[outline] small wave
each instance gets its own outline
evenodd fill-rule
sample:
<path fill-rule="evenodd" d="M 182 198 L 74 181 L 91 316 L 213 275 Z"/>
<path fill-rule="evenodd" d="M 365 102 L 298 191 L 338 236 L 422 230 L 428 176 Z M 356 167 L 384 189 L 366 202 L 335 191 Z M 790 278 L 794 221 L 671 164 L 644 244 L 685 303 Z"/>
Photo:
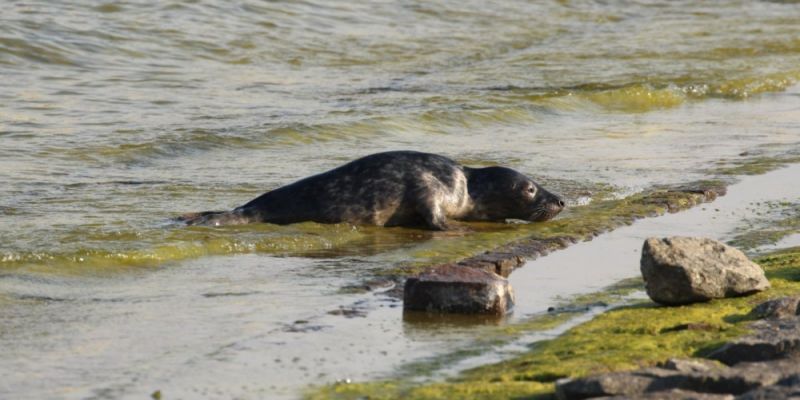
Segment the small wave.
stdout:
<path fill-rule="evenodd" d="M 8 58 L 16 59 L 20 59 L 42 63 L 64 66 L 77 66 L 80 64 L 72 59 L 70 55 L 66 51 L 51 44 L 35 44 L 23 39 L 4 37 L 0 37 L 0 64 L 13 64 Z"/>
<path fill-rule="evenodd" d="M 438 104 L 433 110 L 377 117 L 336 116 L 340 121 L 314 124 L 298 123 L 250 127 L 215 129 L 183 129 L 153 137 L 148 141 L 139 137 L 137 142 L 98 146 L 91 150 L 75 149 L 73 155 L 82 158 L 90 157 L 125 163 L 137 163 L 200 151 L 222 148 L 280 148 L 330 142 L 348 142 L 371 139 L 388 134 L 402 135 L 462 133 L 476 127 L 527 125 L 549 115 L 561 112 L 585 109 L 595 111 L 598 107 L 609 112 L 638 113 L 678 107 L 688 102 L 717 98 L 732 100 L 744 100 L 760 94 L 784 91 L 800 81 L 800 70 L 765 75 L 716 81 L 682 79 L 678 81 L 652 82 L 640 82 L 623 85 L 591 84 L 560 88 L 547 88 L 492 87 L 483 90 L 485 95 L 466 107 L 452 104 Z"/>
<path fill-rule="evenodd" d="M 646 112 L 676 107 L 692 100 L 696 101 L 715 98 L 734 100 L 743 100 L 760 94 L 784 91 L 800 82 L 800 71 L 788 71 L 784 72 L 715 81 L 685 78 L 673 81 L 660 81 L 655 79 L 647 81 L 620 85 L 612 85 L 600 83 L 589 83 L 571 87 L 551 88 L 504 86 L 491 87 L 484 89 L 491 94 L 495 102 L 523 101 L 548 106 L 555 109 L 579 109 L 588 106 L 599 106 L 605 110 L 632 113 Z"/>
<path fill-rule="evenodd" d="M 709 96 L 737 99 L 744 99 L 758 94 L 783 91 L 796 84 L 800 81 L 800 71 L 790 71 L 792 72 L 777 73 L 756 77 L 749 77 L 727 81 L 717 85 L 710 85 L 709 90 Z"/>
<path fill-rule="evenodd" d="M 610 110 L 626 112 L 642 112 L 675 107 L 681 105 L 686 101 L 687 97 L 686 93 L 679 88 L 673 86 L 669 86 L 664 88 L 655 88 L 650 85 L 642 84 L 637 84 L 618 89 L 583 93 L 577 95 L 603 107 Z"/>

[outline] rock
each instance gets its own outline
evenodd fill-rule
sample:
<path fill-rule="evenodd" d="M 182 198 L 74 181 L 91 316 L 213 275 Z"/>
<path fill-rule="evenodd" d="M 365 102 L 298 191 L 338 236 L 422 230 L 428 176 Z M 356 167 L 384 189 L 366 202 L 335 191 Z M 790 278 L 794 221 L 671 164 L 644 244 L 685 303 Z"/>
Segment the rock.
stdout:
<path fill-rule="evenodd" d="M 641 271 L 645 281 L 647 294 L 653 301 L 667 305 L 678 305 L 704 301 L 712 299 L 745 295 L 764 290 L 770 287 L 761 267 L 749 260 L 741 251 L 716 241 L 704 238 L 672 237 L 670 238 L 648 238 L 644 243 L 641 260 Z"/>
<path fill-rule="evenodd" d="M 764 400 L 787 399 L 800 399 L 800 385 L 794 386 L 788 386 L 774 385 L 771 386 L 760 388 L 746 393 L 735 398 L 737 400 Z"/>
<path fill-rule="evenodd" d="M 724 368 L 722 365 L 717 362 L 710 360 L 696 358 L 692 359 L 685 359 L 673 358 L 659 364 L 659 367 L 664 369 L 687 373 L 708 372 L 719 371 Z"/>
<path fill-rule="evenodd" d="M 577 379 L 566 378 L 557 380 L 555 384 L 555 393 L 557 398 L 561 400 L 582 399 L 609 396 L 634 396 L 645 392 L 655 379 L 655 377 L 650 375 L 645 371 L 641 372 L 627 372 L 613 373 L 593 376 Z M 670 371 L 666 375 L 674 375 Z"/>
<path fill-rule="evenodd" d="M 709 358 L 717 360 L 729 365 L 733 365 L 742 362 L 762 361 L 793 357 L 800 355 L 800 318 L 796 317 L 788 319 L 773 319 L 757 321 L 750 325 L 754 333 L 728 343 L 710 354 Z"/>
<path fill-rule="evenodd" d="M 735 397 L 729 394 L 717 394 L 701 393 L 676 389 L 670 389 L 672 390 L 639 394 L 635 396 L 635 399 L 640 400 L 674 400 L 678 399 L 683 400 L 733 400 Z M 630 399 L 632 397 L 620 396 L 616 396 L 612 397 L 605 397 L 604 400 Z"/>
<path fill-rule="evenodd" d="M 781 319 L 795 317 L 800 314 L 800 296 L 796 296 L 792 297 L 786 297 L 767 301 L 755 307 L 751 312 L 751 316 L 758 318 L 770 318 Z"/>
<path fill-rule="evenodd" d="M 578 243 L 575 237 L 563 236 L 550 238 L 544 239 L 532 237 L 513 243 L 508 244 L 487 252 L 459 261 L 457 265 L 466 267 L 482 269 L 496 273 L 506 279 L 514 269 L 525 263 L 526 259 L 533 259 L 547 254 L 552 251 L 565 248 L 572 244 Z"/>
<path fill-rule="evenodd" d="M 493 252 L 488 252 L 460 261 L 457 265 L 464 267 L 482 269 L 495 273 L 505 278 L 507 278 L 514 269 L 525 262 L 525 257 L 508 252 L 495 251 Z"/>
<path fill-rule="evenodd" d="M 754 363 L 743 363 L 734 367 L 728 367 L 705 360 L 694 359 L 690 360 L 671 360 L 656 368 L 646 368 L 635 371 L 611 373 L 576 379 L 561 379 L 556 382 L 556 396 L 560 399 L 580 399 L 609 396 L 655 399 L 682 398 L 707 399 L 730 398 L 734 395 L 741 395 L 758 389 L 775 385 L 790 385 L 799 380 L 800 364 L 793 359 Z"/>
<path fill-rule="evenodd" d="M 513 309 L 514 301 L 513 291 L 507 280 L 496 274 L 485 270 L 465 267 L 449 264 L 445 264 L 429 270 L 416 277 L 409 278 L 406 282 L 404 289 L 404 309 L 433 312 L 454 313 L 485 314 L 503 315 L 509 313 Z"/>

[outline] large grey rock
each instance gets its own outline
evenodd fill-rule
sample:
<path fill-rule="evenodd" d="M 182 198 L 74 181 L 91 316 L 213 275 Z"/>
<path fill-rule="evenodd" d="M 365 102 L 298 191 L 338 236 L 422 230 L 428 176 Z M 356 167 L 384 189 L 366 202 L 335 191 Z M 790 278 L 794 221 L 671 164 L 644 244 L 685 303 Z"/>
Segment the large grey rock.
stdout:
<path fill-rule="evenodd" d="M 644 243 L 641 260 L 641 271 L 645 281 L 647 294 L 653 301 L 667 305 L 678 305 L 704 301 L 712 299 L 745 295 L 764 290 L 770 287 L 761 267 L 751 261 L 740 251 L 724 244 L 707 238 L 671 237 L 669 238 L 648 238 Z"/>
<path fill-rule="evenodd" d="M 770 319 L 753 322 L 750 326 L 753 332 L 751 334 L 728 343 L 710 354 L 708 357 L 732 366 L 741 362 L 749 362 L 771 360 L 800 356 L 800 317 L 784 319 Z"/>
<path fill-rule="evenodd" d="M 514 300 L 513 290 L 507 280 L 496 274 L 485 270 L 447 264 L 436 267 L 406 281 L 404 289 L 404 309 L 432 312 L 505 315 L 513 310 Z"/>

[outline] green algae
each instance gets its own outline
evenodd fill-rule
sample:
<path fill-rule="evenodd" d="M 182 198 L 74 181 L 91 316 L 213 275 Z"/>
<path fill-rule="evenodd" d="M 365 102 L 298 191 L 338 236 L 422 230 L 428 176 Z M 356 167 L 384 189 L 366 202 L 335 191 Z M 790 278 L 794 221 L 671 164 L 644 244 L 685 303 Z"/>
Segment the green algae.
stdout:
<path fill-rule="evenodd" d="M 754 155 L 744 154 L 742 159 L 720 161 L 715 169 L 711 171 L 716 175 L 726 176 L 749 175 L 758 175 L 766 173 L 791 164 L 800 162 L 800 155 L 795 154 L 791 153 L 775 155 Z"/>
<path fill-rule="evenodd" d="M 532 343 L 529 351 L 512 359 L 466 371 L 456 378 L 445 382 L 417 383 L 407 380 L 397 380 L 357 383 L 340 383 L 315 389 L 307 398 L 312 399 L 437 399 L 460 398 L 493 399 L 518 398 L 552 398 L 555 380 L 565 377 L 577 377 L 595 373 L 633 369 L 652 365 L 671 357 L 703 356 L 725 342 L 748 332 L 749 313 L 753 306 L 768 299 L 800 293 L 800 247 L 775 252 L 754 260 L 763 267 L 772 285 L 770 290 L 752 296 L 720 300 L 679 307 L 658 306 L 647 300 L 608 311 L 554 339 Z M 630 279 L 609 292 L 627 293 L 641 284 Z"/>

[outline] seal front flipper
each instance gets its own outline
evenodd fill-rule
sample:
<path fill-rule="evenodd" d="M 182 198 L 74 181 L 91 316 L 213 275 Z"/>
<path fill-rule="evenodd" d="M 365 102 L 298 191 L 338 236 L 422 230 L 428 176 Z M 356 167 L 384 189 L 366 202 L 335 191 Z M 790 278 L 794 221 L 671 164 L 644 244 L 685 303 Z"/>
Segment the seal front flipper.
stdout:
<path fill-rule="evenodd" d="M 418 191 L 417 196 L 417 202 L 416 211 L 422 218 L 428 227 L 433 230 L 446 231 L 450 229 L 447 219 L 439 204 L 439 202 L 435 195 L 427 188 Z"/>

